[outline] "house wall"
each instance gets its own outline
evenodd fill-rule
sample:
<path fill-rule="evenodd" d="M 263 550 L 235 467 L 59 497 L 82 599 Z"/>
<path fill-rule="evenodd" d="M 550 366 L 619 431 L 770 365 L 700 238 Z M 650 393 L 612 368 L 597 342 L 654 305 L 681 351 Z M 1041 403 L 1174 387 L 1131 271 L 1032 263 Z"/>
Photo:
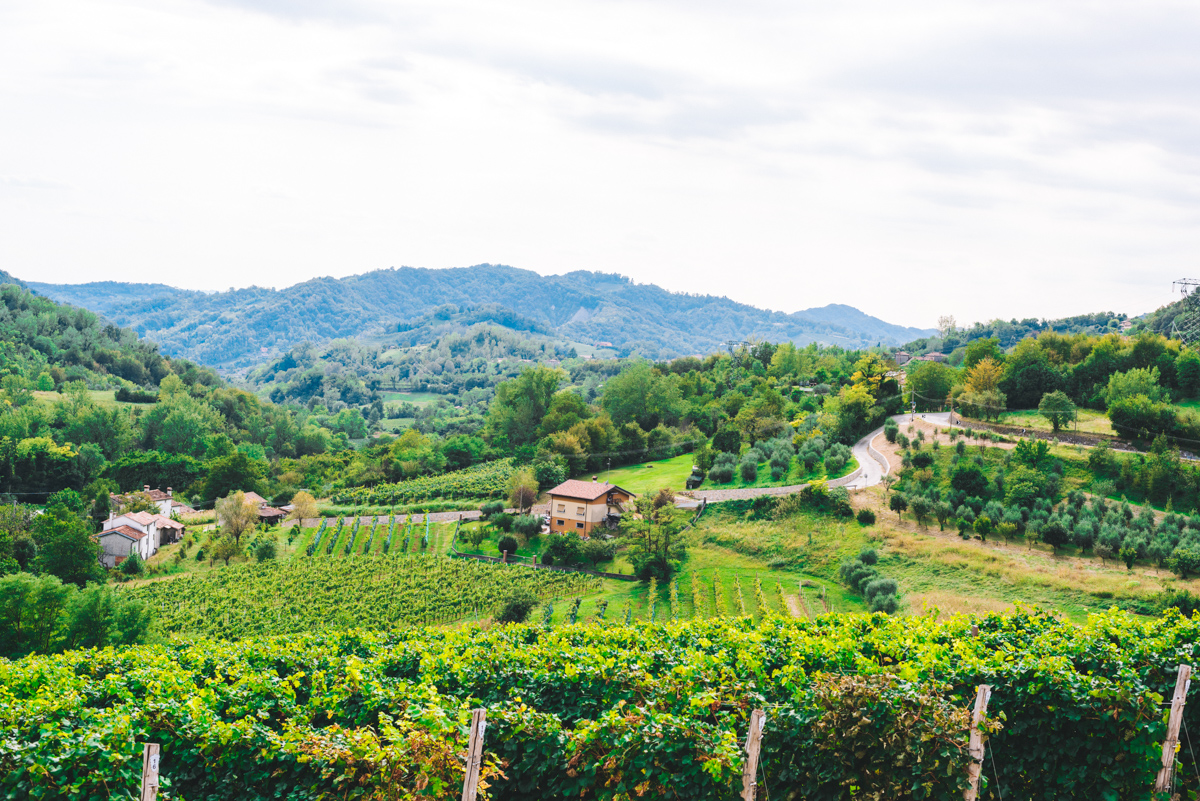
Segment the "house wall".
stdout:
<path fill-rule="evenodd" d="M 116 534 L 98 538 L 101 548 L 100 563 L 107 568 L 116 567 L 116 557 L 127 557 L 132 553 L 135 543 L 124 537 Z"/>
<path fill-rule="evenodd" d="M 145 525 L 123 515 L 106 521 L 106 527 L 113 528 L 121 525 L 125 525 L 148 534 L 137 542 L 139 555 L 144 559 L 150 558 L 160 548 L 160 534 L 155 524 Z"/>
<path fill-rule="evenodd" d="M 602 525 L 609 511 L 606 495 L 588 503 L 578 499 L 555 496 L 550 496 L 550 531 L 560 533 L 574 531 L 586 536 L 596 527 Z M 619 493 L 616 499 L 621 500 Z M 564 507 L 560 512 L 560 506 Z"/>

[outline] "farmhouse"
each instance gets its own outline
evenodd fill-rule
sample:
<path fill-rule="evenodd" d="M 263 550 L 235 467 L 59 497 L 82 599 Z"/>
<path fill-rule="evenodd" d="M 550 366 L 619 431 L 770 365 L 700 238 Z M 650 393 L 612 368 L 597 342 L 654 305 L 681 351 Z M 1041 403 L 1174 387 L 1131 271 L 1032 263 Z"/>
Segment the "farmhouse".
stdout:
<path fill-rule="evenodd" d="M 576 480 L 568 480 L 549 491 L 549 520 L 551 532 L 562 533 L 573 530 L 585 536 L 598 527 L 615 528 L 626 510 L 626 506 L 632 502 L 635 495 L 613 484 L 599 482 L 594 476 L 591 482 Z"/>
<path fill-rule="evenodd" d="M 96 539 L 101 546 L 100 562 L 106 567 L 113 568 L 136 552 L 144 560 L 155 554 L 162 545 L 180 540 L 184 532 L 184 525 L 160 514 L 142 511 L 116 515 L 105 521 L 103 529 Z"/>
<path fill-rule="evenodd" d="M 193 513 L 197 510 L 173 497 L 173 488 L 168 487 L 165 492 L 158 488 L 151 489 L 149 485 L 143 485 L 142 494 L 148 497 L 158 508 L 158 513 L 169 518 L 173 513 L 184 514 Z M 110 494 L 110 507 L 115 514 L 120 514 L 127 508 L 130 502 L 131 493 L 126 495 Z"/>

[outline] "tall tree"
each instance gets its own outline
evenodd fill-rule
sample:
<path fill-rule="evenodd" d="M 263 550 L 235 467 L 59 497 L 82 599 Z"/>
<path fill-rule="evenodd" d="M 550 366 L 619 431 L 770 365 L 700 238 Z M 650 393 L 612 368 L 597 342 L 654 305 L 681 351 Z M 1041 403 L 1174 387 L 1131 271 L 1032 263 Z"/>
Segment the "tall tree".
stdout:
<path fill-rule="evenodd" d="M 240 546 L 240 537 L 258 523 L 258 507 L 247 498 L 244 492 L 237 491 L 218 501 L 216 505 L 216 513 L 217 519 L 223 533 L 232 537 L 236 543 Z"/>
<path fill-rule="evenodd" d="M 539 427 L 565 374 L 560 370 L 539 366 L 523 371 L 517 378 L 497 384 L 496 394 L 489 408 L 485 433 L 496 446 L 513 448 L 528 444 L 536 440 Z"/>
<path fill-rule="evenodd" d="M 34 526 L 34 539 L 38 546 L 36 562 L 39 572 L 54 575 L 64 582 L 82 587 L 89 581 L 102 579 L 103 573 L 99 563 L 99 546 L 91 537 L 91 527 L 87 521 L 60 503 L 52 506 L 36 519 Z"/>

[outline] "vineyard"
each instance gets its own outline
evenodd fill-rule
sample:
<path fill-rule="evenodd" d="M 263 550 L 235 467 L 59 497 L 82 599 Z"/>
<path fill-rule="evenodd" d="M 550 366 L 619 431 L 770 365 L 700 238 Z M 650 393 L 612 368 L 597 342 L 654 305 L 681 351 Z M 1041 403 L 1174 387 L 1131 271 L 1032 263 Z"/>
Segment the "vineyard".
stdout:
<path fill-rule="evenodd" d="M 391 506 L 435 499 L 491 499 L 504 497 L 507 485 L 514 471 L 512 459 L 504 459 L 484 463 L 467 469 L 437 475 L 415 478 L 397 483 L 350 489 L 334 494 L 331 500 L 337 504 L 360 506 Z"/>
<path fill-rule="evenodd" d="M 480 629 L 315 633 L 232 643 L 204 641 L 61 654 L 0 663 L 0 782 L 7 797 L 129 798 L 137 794 L 143 741 L 161 742 L 164 791 L 174 798 L 457 798 L 471 707 L 487 708 L 482 785 L 492 799 L 731 799 L 741 787 L 742 744 L 751 708 L 766 709 L 758 797 L 784 799 L 962 799 L 966 773 L 969 708 L 979 683 L 992 685 L 983 799 L 1150 799 L 1165 730 L 1163 703 L 1174 685 L 1178 663 L 1195 663 L 1200 620 L 1139 618 L 1112 611 L 1078 626 L 1036 612 L 977 618 L 827 616 L 811 622 L 773 618 L 756 627 L 748 619 L 626 626 L 615 622 L 546 628 L 535 624 Z M 1193 782 L 1195 767 L 1187 747 L 1178 752 L 1180 783 Z M 1186 707 L 1184 731 L 1200 731 L 1200 702 Z M 321 598 L 305 598 L 303 603 L 331 615 Z"/>
<path fill-rule="evenodd" d="M 166 633 L 235 638 L 357 627 L 378 630 L 423 624 L 442 623 L 476 615 L 489 616 L 502 598 L 514 588 L 528 588 L 536 597 L 547 599 L 583 594 L 601 586 L 597 579 L 581 574 L 537 570 L 442 557 L 400 554 L 345 558 L 339 548 L 333 558 L 316 557 L 231 566 L 213 573 L 150 583 L 127 591 L 157 609 L 160 622 Z M 348 526 L 340 540 L 349 543 L 354 539 Z"/>

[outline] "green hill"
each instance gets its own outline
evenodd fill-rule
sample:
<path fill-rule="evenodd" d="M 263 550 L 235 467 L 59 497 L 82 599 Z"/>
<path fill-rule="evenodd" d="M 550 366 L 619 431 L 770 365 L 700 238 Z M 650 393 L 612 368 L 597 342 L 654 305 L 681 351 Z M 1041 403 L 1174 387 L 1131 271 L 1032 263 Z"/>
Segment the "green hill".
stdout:
<path fill-rule="evenodd" d="M 722 297 L 676 293 L 615 274 L 580 271 L 550 277 L 506 266 L 484 264 L 471 267 L 438 270 L 411 268 L 380 270 L 340 279 L 318 278 L 279 290 L 255 287 L 211 294 L 181 290 L 159 284 L 94 283 L 78 285 L 30 283 L 30 288 L 56 300 L 84 306 L 161 343 L 165 351 L 219 367 L 246 367 L 304 341 L 317 343 L 335 338 L 379 335 L 396 328 L 396 322 L 417 319 L 444 304 L 472 307 L 495 304 L 561 337 L 580 342 L 610 342 L 625 353 L 636 352 L 652 357 L 711 352 L 730 340 L 764 339 L 835 344 L 851 348 L 906 342 L 931 332 L 892 325 L 842 305 L 787 313 L 763 310 Z"/>

